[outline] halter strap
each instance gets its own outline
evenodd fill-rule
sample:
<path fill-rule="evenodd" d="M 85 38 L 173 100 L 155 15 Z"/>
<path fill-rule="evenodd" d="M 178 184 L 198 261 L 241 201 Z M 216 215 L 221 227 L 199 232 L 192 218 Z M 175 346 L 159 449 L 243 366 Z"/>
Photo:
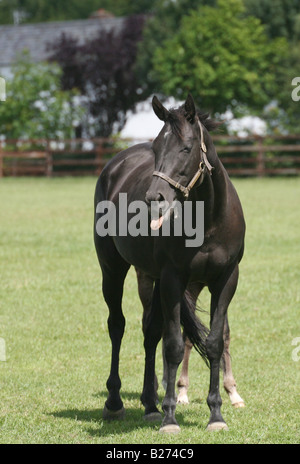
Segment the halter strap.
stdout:
<path fill-rule="evenodd" d="M 153 176 L 159 177 L 166 181 L 177 189 L 181 190 L 186 200 L 189 196 L 190 191 L 204 172 L 206 167 L 211 176 L 213 168 L 209 162 L 206 155 L 207 150 L 206 146 L 204 142 L 203 130 L 202 125 L 199 119 L 197 117 L 197 121 L 200 128 L 200 155 L 201 160 L 197 171 L 187 186 L 186 188 L 178 182 L 175 181 L 165 174 L 161 172 L 157 171 L 153 171 Z"/>
<path fill-rule="evenodd" d="M 200 130 L 200 148 L 202 152 L 202 156 L 204 163 L 206 166 L 211 176 L 213 168 L 213 167 L 209 162 L 206 155 L 207 151 L 207 150 L 206 146 L 204 142 L 203 129 L 202 125 L 198 117 L 197 116 L 197 120 Z"/>
<path fill-rule="evenodd" d="M 195 184 L 198 180 L 204 171 L 205 169 L 204 164 L 201 160 L 199 167 L 196 173 L 190 182 L 187 187 L 182 186 L 181 184 L 175 181 L 165 174 L 158 171 L 154 171 L 152 175 L 159 177 L 163 179 L 173 186 L 181 191 L 186 199 L 188 198 L 190 191 Z"/>

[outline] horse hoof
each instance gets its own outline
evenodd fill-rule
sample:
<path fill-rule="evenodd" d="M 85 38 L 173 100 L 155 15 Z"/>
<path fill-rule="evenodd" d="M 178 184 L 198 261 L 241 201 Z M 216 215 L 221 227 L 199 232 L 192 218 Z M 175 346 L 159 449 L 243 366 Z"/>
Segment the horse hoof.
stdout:
<path fill-rule="evenodd" d="M 109 410 L 105 405 L 104 407 L 102 416 L 104 420 L 109 420 L 107 421 L 116 420 L 120 420 L 124 419 L 125 415 L 125 409 L 123 406 L 120 410 L 116 411 Z"/>
<path fill-rule="evenodd" d="M 235 409 L 242 408 L 246 407 L 245 406 L 245 403 L 243 401 L 239 401 L 241 402 L 233 403 L 232 405 Z"/>
<path fill-rule="evenodd" d="M 177 399 L 177 404 L 183 404 L 185 405 L 189 404 L 188 396 L 185 394 L 180 394 L 179 392 Z"/>
<path fill-rule="evenodd" d="M 144 420 L 148 422 L 150 422 L 161 421 L 162 417 L 161 413 L 158 411 L 156 412 L 154 412 L 147 414 L 144 415 Z"/>
<path fill-rule="evenodd" d="M 162 426 L 160 429 L 160 433 L 175 434 L 179 433 L 180 431 L 180 427 L 176 424 L 167 424 L 169 425 Z"/>
<path fill-rule="evenodd" d="M 209 431 L 216 431 L 223 430 L 227 431 L 229 430 L 228 427 L 225 422 L 215 422 L 208 424 L 207 429 Z"/>

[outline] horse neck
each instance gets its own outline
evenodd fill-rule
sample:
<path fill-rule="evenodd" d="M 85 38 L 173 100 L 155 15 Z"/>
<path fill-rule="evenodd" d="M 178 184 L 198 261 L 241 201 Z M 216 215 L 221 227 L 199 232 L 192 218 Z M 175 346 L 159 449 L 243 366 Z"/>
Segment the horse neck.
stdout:
<path fill-rule="evenodd" d="M 224 213 L 228 197 L 228 177 L 224 168 L 216 153 L 214 147 L 212 146 L 213 149 L 208 150 L 208 157 L 209 161 L 213 167 L 212 173 L 211 174 L 206 170 L 204 179 L 200 187 L 195 190 L 195 199 L 198 201 L 204 201 L 205 221 L 205 228 L 209 228 L 215 221 L 215 219 Z"/>

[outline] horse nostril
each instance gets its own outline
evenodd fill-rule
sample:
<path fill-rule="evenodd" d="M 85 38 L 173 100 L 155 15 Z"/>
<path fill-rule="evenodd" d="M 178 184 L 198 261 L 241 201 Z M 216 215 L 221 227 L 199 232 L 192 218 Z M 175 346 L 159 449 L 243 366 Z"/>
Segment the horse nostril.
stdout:
<path fill-rule="evenodd" d="M 151 202 L 159 202 L 164 200 L 164 198 L 162 194 L 158 192 L 148 191 L 146 193 L 145 200 L 148 205 L 150 205 Z"/>

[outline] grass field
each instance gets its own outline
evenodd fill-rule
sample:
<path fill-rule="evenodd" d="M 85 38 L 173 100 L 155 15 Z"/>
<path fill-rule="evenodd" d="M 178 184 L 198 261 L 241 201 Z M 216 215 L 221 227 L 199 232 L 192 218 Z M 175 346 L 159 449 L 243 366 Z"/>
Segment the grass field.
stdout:
<path fill-rule="evenodd" d="M 103 423 L 102 410 L 106 396 L 105 384 L 109 373 L 110 357 L 110 344 L 106 326 L 107 312 L 101 293 L 101 278 L 92 239 L 93 197 L 95 179 L 5 179 L 0 181 L 0 337 L 2 341 L 0 368 L 0 443 L 154 443 L 158 444 L 237 443 L 299 443 L 300 435 L 299 412 L 300 332 L 299 316 L 300 302 L 300 179 L 245 179 L 233 180 L 243 204 L 247 225 L 247 235 L 245 255 L 240 267 L 240 278 L 238 290 L 229 310 L 232 336 L 231 349 L 233 367 L 240 393 L 246 403 L 246 409 L 234 410 L 223 390 L 223 414 L 230 431 L 211 433 L 204 431 L 210 415 L 206 402 L 209 373 L 196 351 L 192 353 L 190 368 L 190 405 L 177 407 L 177 419 L 182 429 L 180 435 L 166 436 L 158 433 L 159 424 L 145 424 L 139 396 L 142 388 L 144 363 L 143 342 L 141 328 L 141 306 L 138 299 L 134 271 L 129 271 L 123 304 L 127 323 L 122 347 L 120 368 L 123 398 L 127 412 L 125 421 L 117 423 Z M 157 358 L 157 372 L 160 380 L 162 374 L 161 351 L 159 346 Z M 209 300 L 206 292 L 201 298 L 200 305 L 208 310 Z M 158 391 L 162 399 L 163 391 L 161 385 Z"/>

